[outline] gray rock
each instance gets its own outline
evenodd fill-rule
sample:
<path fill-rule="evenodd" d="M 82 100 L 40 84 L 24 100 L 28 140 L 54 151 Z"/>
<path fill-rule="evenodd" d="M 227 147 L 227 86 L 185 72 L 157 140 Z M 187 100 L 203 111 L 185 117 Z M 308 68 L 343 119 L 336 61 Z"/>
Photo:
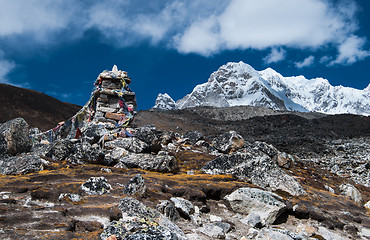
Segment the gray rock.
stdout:
<path fill-rule="evenodd" d="M 233 211 L 247 215 L 251 214 L 258 215 L 260 218 L 262 225 L 269 225 L 273 223 L 285 209 L 286 206 L 281 197 L 276 194 L 258 189 L 254 188 L 241 188 L 226 196 L 225 199 Z"/>
<path fill-rule="evenodd" d="M 76 146 L 75 146 L 73 141 L 68 139 L 62 139 L 54 141 L 48 154 L 53 160 L 64 160 L 71 155 L 77 151 Z"/>
<path fill-rule="evenodd" d="M 146 125 L 148 126 L 141 127 L 136 129 L 134 135 L 136 137 L 147 144 L 149 152 L 157 152 L 161 150 L 162 149 L 161 142 L 162 144 L 163 133 L 162 131 L 158 131 L 154 125 Z"/>
<path fill-rule="evenodd" d="M 169 199 L 174 203 L 174 204 L 176 208 L 183 217 L 187 219 L 190 219 L 190 215 L 194 213 L 194 205 L 189 201 L 183 198 L 179 197 L 173 197 Z"/>
<path fill-rule="evenodd" d="M 185 133 L 183 137 L 188 139 L 190 143 L 191 144 L 193 145 L 200 140 L 202 140 L 204 137 L 205 136 L 201 133 L 197 131 L 193 131 Z"/>
<path fill-rule="evenodd" d="M 135 153 L 139 153 L 148 152 L 149 147 L 148 144 L 135 137 L 129 137 L 125 138 L 118 138 L 118 139 L 107 142 L 104 144 L 105 148 L 112 149 L 119 147 L 123 148 L 131 152 Z"/>
<path fill-rule="evenodd" d="M 82 137 L 83 139 L 91 144 L 97 143 L 100 139 L 102 137 L 108 132 L 104 124 L 100 124 L 92 123 L 87 126 L 87 127 L 82 133 Z"/>
<path fill-rule="evenodd" d="M 44 160 L 38 156 L 33 154 L 22 154 L 24 155 L 16 156 L 6 156 L 0 157 L 0 173 L 6 175 L 24 174 L 32 172 L 44 170 L 43 169 Z"/>
<path fill-rule="evenodd" d="M 15 119 L 8 121 L 4 123 L 0 126 L 0 154 L 8 154 L 15 155 L 19 153 L 26 152 L 30 150 L 32 146 L 29 136 L 29 127 L 26 121 L 22 118 L 15 118 Z"/>
<path fill-rule="evenodd" d="M 362 203 L 362 198 L 361 194 L 357 188 L 350 184 L 343 184 L 339 186 L 339 188 L 342 194 L 343 195 L 351 199 L 357 203 L 360 204 Z"/>
<path fill-rule="evenodd" d="M 218 222 L 214 223 L 209 223 L 204 225 L 200 230 L 200 232 L 214 239 L 224 239 L 225 237 L 225 235 L 231 228 L 230 224 L 223 222 Z"/>
<path fill-rule="evenodd" d="M 61 193 L 58 198 L 59 201 L 62 201 L 63 199 L 67 199 L 72 202 L 77 202 L 81 201 L 81 196 L 77 194 L 67 193 Z"/>
<path fill-rule="evenodd" d="M 213 146 L 219 151 L 223 153 L 228 153 L 236 151 L 244 146 L 244 140 L 242 136 L 238 134 L 234 131 L 229 132 L 221 135 L 216 138 L 212 141 Z"/>
<path fill-rule="evenodd" d="M 102 195 L 108 193 L 112 188 L 111 186 L 104 177 L 91 177 L 91 178 L 81 185 L 82 190 L 84 190 L 87 194 L 92 195 Z"/>
<path fill-rule="evenodd" d="M 177 172 L 179 168 L 176 161 L 175 157 L 167 155 L 162 155 L 140 154 L 130 154 L 121 158 L 119 162 L 123 164 L 129 168 L 140 168 L 144 170 L 147 170 L 161 172 Z"/>
<path fill-rule="evenodd" d="M 267 155 L 258 150 L 250 149 L 243 149 L 245 150 L 226 155 L 220 156 L 205 165 L 202 169 L 205 173 L 212 174 L 231 174 L 235 176 L 240 180 L 249 181 L 258 186 L 275 190 L 279 189 L 287 192 L 295 196 L 305 194 L 303 188 L 297 180 L 285 172 Z"/>
<path fill-rule="evenodd" d="M 123 193 L 129 196 L 132 196 L 137 194 L 140 196 L 144 194 L 146 190 L 145 182 L 144 179 L 141 174 L 137 174 L 137 175 L 130 179 L 128 183 L 124 188 Z"/>
<path fill-rule="evenodd" d="M 171 202 L 167 200 L 162 200 L 156 207 L 159 212 L 168 218 L 172 221 L 176 221 L 180 216 L 176 208 Z"/>
<path fill-rule="evenodd" d="M 99 150 L 94 148 L 87 142 L 78 142 L 80 143 L 76 143 L 73 147 L 73 150 L 75 150 L 75 152 L 67 157 L 66 158 L 68 161 L 74 164 L 78 164 L 91 163 L 96 164 L 98 163 L 111 166 L 117 163 L 115 162 L 105 162 L 104 160 L 104 156 Z"/>
<path fill-rule="evenodd" d="M 128 232 L 128 234 L 123 236 L 127 238 L 121 237 L 121 239 L 181 239 L 185 240 L 184 234 L 176 225 L 172 223 L 169 219 L 162 215 L 157 211 L 148 207 L 136 199 L 129 197 L 120 200 L 119 208 L 122 212 L 123 217 L 120 221 L 121 223 L 113 221 L 115 225 L 122 226 L 122 221 L 125 228 L 122 232 L 125 234 Z M 103 235 L 107 236 L 110 234 L 105 234 L 109 231 L 104 230 Z M 142 238 L 128 238 L 133 236 L 138 237 L 144 237 Z M 148 235 L 144 234 L 148 233 Z"/>

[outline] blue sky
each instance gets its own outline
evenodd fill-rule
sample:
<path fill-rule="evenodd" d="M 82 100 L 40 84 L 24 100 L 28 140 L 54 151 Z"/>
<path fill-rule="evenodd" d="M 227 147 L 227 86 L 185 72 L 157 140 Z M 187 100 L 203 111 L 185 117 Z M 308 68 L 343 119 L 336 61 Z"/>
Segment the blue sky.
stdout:
<path fill-rule="evenodd" d="M 309 78 L 322 77 L 328 79 L 331 84 L 363 89 L 369 84 L 370 50 L 370 0 L 211 0 L 154 0 L 150 1 L 138 0 L 109 0 L 105 1 L 89 0 L 0 0 L 0 82 L 28 88 L 43 92 L 64 101 L 82 105 L 88 100 L 94 82 L 99 73 L 115 64 L 132 78 L 131 89 L 136 92 L 139 109 L 148 109 L 152 107 L 158 93 L 167 93 L 177 100 L 191 92 L 195 85 L 206 82 L 211 73 L 230 61 L 242 61 L 259 70 L 271 67 L 285 76 L 303 75 Z"/>

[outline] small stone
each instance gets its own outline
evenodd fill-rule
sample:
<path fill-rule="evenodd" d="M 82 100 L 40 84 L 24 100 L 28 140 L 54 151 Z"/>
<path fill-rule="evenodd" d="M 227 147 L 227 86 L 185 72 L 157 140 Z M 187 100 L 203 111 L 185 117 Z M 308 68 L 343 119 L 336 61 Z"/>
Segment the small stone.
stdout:
<path fill-rule="evenodd" d="M 182 216 L 187 219 L 190 219 L 190 215 L 194 213 L 194 205 L 189 201 L 183 198 L 179 197 L 173 197 L 169 199 L 174 203 L 174 204 L 177 209 Z"/>
<path fill-rule="evenodd" d="M 91 178 L 81 185 L 81 187 L 87 194 L 92 195 L 101 195 L 109 192 L 112 188 L 110 184 L 108 184 L 107 180 L 103 177 L 91 177 Z"/>
<path fill-rule="evenodd" d="M 362 197 L 360 192 L 353 185 L 349 184 L 343 184 L 339 186 L 339 188 L 342 194 L 347 197 L 359 204 L 362 202 Z"/>
<path fill-rule="evenodd" d="M 210 218 L 210 222 L 221 222 L 222 220 L 222 218 L 218 216 L 212 215 L 210 215 L 209 218 Z"/>
<path fill-rule="evenodd" d="M 138 174 L 131 178 L 128 183 L 125 187 L 123 193 L 130 196 L 137 194 L 140 196 L 144 194 L 146 190 L 145 181 L 141 174 Z"/>

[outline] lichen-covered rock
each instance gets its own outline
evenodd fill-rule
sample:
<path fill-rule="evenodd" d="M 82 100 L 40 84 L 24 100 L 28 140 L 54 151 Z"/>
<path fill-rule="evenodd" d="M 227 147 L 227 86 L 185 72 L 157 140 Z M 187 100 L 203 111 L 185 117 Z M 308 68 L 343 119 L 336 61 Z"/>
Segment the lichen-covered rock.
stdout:
<path fill-rule="evenodd" d="M 162 148 L 161 143 L 162 145 L 163 136 L 163 132 L 156 129 L 157 128 L 153 125 L 148 125 L 136 129 L 134 135 L 139 139 L 144 142 L 148 145 L 148 150 L 151 152 L 159 152 Z"/>
<path fill-rule="evenodd" d="M 91 144 L 97 143 L 100 139 L 101 138 L 108 132 L 107 129 L 104 124 L 100 123 L 93 123 L 89 124 L 82 134 L 84 141 L 86 141 L 90 143 Z"/>
<path fill-rule="evenodd" d="M 159 212 L 168 218 L 172 221 L 176 221 L 180 216 L 177 210 L 176 209 L 175 205 L 171 203 L 171 202 L 167 200 L 160 201 L 160 203 L 156 207 Z"/>
<path fill-rule="evenodd" d="M 136 153 L 141 153 L 148 152 L 149 147 L 148 144 L 139 139 L 135 137 L 129 137 L 125 138 L 120 138 L 107 142 L 104 144 L 105 148 L 112 149 L 119 147 L 123 148 L 131 152 Z"/>
<path fill-rule="evenodd" d="M 106 151 L 105 155 L 104 156 L 104 165 L 106 165 L 110 166 L 114 165 L 118 163 L 120 158 L 130 153 L 125 149 L 120 147 L 117 147 L 111 150 Z"/>
<path fill-rule="evenodd" d="M 92 195 L 101 195 L 109 192 L 112 188 L 111 186 L 104 177 L 91 177 L 91 178 L 81 185 L 81 187 L 87 194 Z"/>
<path fill-rule="evenodd" d="M 123 193 L 129 196 L 132 196 L 138 194 L 138 195 L 142 195 L 144 194 L 146 190 L 145 181 L 141 174 L 138 174 L 133 177 L 133 179 L 132 177 L 124 188 Z"/>
<path fill-rule="evenodd" d="M 216 138 L 212 141 L 213 146 L 219 151 L 223 153 L 228 153 L 236 151 L 244 146 L 244 140 L 242 136 L 238 134 L 234 131 L 229 132 L 221 135 Z"/>
<path fill-rule="evenodd" d="M 119 208 L 122 212 L 122 218 L 118 221 L 113 221 L 106 227 L 101 235 L 101 239 L 106 239 L 113 235 L 118 239 L 138 239 L 169 240 L 186 240 L 184 233 L 173 223 L 169 219 L 162 215 L 157 211 L 148 207 L 136 199 L 130 197 L 126 197 L 120 201 Z"/>
<path fill-rule="evenodd" d="M 174 204 L 176 208 L 183 217 L 187 219 L 190 219 L 191 214 L 195 213 L 194 212 L 194 205 L 189 201 L 183 198 L 179 197 L 173 197 L 169 199 L 174 203 Z"/>
<path fill-rule="evenodd" d="M 121 158 L 119 163 L 123 164 L 129 168 L 140 168 L 144 170 L 147 170 L 159 172 L 177 172 L 179 168 L 177 162 L 176 158 L 173 156 L 168 155 L 164 155 L 140 154 L 130 154 Z"/>
<path fill-rule="evenodd" d="M 230 194 L 226 196 L 225 199 L 233 211 L 247 215 L 252 214 L 257 215 L 260 217 L 262 225 L 269 225 L 273 223 L 279 216 L 284 210 L 286 206 L 281 197 L 276 194 L 255 188 L 240 188 Z"/>
<path fill-rule="evenodd" d="M 32 146 L 29 136 L 29 127 L 26 121 L 22 118 L 16 118 L 6 122 L 0 126 L 0 154 L 5 154 L 5 153 L 13 155 L 20 153 L 29 151 Z"/>
<path fill-rule="evenodd" d="M 350 184 L 343 184 L 339 186 L 339 188 L 342 194 L 347 197 L 351 199 L 355 202 L 359 204 L 363 203 L 362 202 L 362 198 L 361 194 L 357 188 Z"/>
<path fill-rule="evenodd" d="M 101 163 L 105 165 L 114 165 L 115 163 L 108 162 L 104 162 L 104 156 L 99 150 L 94 148 L 87 142 L 77 142 L 73 148 L 75 150 L 74 153 L 67 157 L 66 158 L 68 161 L 74 164 L 78 164 L 91 163 L 95 164 L 97 163 Z"/>
<path fill-rule="evenodd" d="M 193 145 L 200 140 L 202 140 L 204 137 L 205 136 L 201 133 L 197 131 L 193 131 L 185 133 L 183 137 L 188 139 L 190 143 L 191 144 Z"/>
<path fill-rule="evenodd" d="M 0 157 L 0 173 L 6 175 L 24 174 L 32 172 L 39 171 L 43 170 L 44 162 L 44 160 L 37 155 L 31 154 L 22 154 L 24 155 L 16 156 L 4 156 Z"/>
<path fill-rule="evenodd" d="M 73 141 L 68 139 L 61 139 L 54 142 L 53 143 L 49 152 L 47 155 L 51 157 L 54 160 L 64 160 L 69 156 L 76 152 L 77 150 L 75 145 Z"/>
<path fill-rule="evenodd" d="M 225 239 L 225 235 L 231 228 L 230 224 L 223 222 L 218 222 L 214 223 L 208 223 L 203 226 L 199 231 L 213 239 Z"/>
<path fill-rule="evenodd" d="M 294 196 L 305 194 L 303 188 L 297 180 L 282 170 L 269 156 L 258 150 L 250 151 L 247 149 L 246 149 L 230 154 L 220 156 L 205 165 L 202 169 L 205 172 L 209 174 L 231 174 L 235 176 L 240 180 L 249 181 L 258 186 L 275 190 L 279 189 L 287 192 Z"/>

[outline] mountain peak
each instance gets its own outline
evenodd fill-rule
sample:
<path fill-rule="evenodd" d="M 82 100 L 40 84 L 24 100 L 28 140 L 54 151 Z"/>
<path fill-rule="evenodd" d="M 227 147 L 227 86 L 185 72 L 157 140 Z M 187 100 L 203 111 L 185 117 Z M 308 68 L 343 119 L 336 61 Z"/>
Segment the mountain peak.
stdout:
<path fill-rule="evenodd" d="M 289 77 L 285 77 L 270 67 L 262 71 L 257 71 L 251 66 L 241 61 L 239 62 L 229 62 L 211 74 L 207 82 L 196 86 L 192 92 L 176 102 L 175 107 L 179 109 L 200 106 L 208 106 L 223 107 L 244 105 L 257 106 L 261 106 L 277 110 L 287 110 L 304 112 L 309 111 L 319 112 L 332 114 L 347 113 L 366 115 L 370 115 L 370 98 L 368 97 L 370 90 L 370 85 L 363 90 L 359 90 L 347 87 L 339 86 L 333 87 L 327 79 L 321 78 L 308 79 L 303 76 Z"/>

